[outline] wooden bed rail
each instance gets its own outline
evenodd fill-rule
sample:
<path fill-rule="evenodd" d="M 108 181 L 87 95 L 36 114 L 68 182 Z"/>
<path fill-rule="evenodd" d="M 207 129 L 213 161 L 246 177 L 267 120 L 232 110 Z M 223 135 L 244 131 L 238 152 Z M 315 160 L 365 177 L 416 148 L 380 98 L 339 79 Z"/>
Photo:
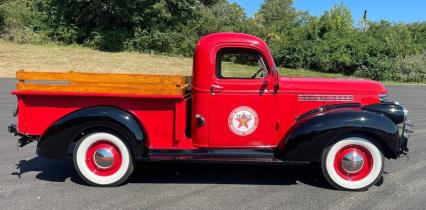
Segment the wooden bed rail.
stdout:
<path fill-rule="evenodd" d="M 183 96 L 185 93 L 185 89 L 189 84 L 191 80 L 190 77 L 174 75 L 155 75 L 133 74 L 90 73 L 70 72 L 65 73 L 51 72 L 31 72 L 22 70 L 16 71 L 17 87 L 17 91 L 31 91 L 54 92 L 73 92 L 96 93 L 119 94 L 153 95 L 178 95 Z"/>

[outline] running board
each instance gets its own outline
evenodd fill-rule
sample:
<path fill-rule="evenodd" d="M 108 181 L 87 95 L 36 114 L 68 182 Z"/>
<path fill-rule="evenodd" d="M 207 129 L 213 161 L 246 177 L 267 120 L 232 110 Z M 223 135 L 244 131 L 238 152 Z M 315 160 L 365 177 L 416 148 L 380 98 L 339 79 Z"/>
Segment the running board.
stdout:
<path fill-rule="evenodd" d="M 194 162 L 203 162 L 236 163 L 272 163 L 295 165 L 303 165 L 311 163 L 309 162 L 291 161 L 283 160 L 277 157 L 274 149 L 199 149 L 195 150 L 150 150 L 149 155 L 147 160 L 152 161 L 171 161 Z"/>

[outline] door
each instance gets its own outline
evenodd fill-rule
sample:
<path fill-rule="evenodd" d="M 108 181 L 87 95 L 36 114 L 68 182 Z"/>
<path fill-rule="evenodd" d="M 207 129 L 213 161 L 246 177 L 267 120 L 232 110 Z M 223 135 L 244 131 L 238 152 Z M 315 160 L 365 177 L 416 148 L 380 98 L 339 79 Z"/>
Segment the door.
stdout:
<path fill-rule="evenodd" d="M 277 101 L 274 92 L 274 80 L 267 65 L 264 55 L 255 49 L 241 48 L 222 48 L 216 52 L 216 68 L 215 79 L 211 89 L 211 101 L 209 113 L 210 118 L 209 131 L 209 147 L 233 147 L 237 148 L 252 147 L 273 147 L 274 138 L 276 133 L 277 121 Z"/>

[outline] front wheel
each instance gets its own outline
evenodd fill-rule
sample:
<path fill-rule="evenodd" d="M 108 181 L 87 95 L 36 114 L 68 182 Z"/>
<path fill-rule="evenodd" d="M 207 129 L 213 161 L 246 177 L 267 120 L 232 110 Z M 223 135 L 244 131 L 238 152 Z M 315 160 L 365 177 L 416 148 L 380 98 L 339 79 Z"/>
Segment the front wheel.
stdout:
<path fill-rule="evenodd" d="M 346 190 L 359 191 L 366 190 L 371 186 L 378 182 L 382 176 L 384 165 L 382 153 L 377 146 L 367 139 L 356 137 L 350 137 L 341 140 L 332 145 L 325 150 L 321 162 L 321 167 L 326 179 L 336 188 L 342 190 Z"/>
<path fill-rule="evenodd" d="M 75 167 L 79 175 L 88 183 L 93 186 L 116 186 L 127 180 L 133 171 L 133 163 L 131 155 L 128 148 L 121 138 L 111 133 L 98 132 L 89 134 L 78 141 L 74 149 L 74 153 L 73 158 Z"/>

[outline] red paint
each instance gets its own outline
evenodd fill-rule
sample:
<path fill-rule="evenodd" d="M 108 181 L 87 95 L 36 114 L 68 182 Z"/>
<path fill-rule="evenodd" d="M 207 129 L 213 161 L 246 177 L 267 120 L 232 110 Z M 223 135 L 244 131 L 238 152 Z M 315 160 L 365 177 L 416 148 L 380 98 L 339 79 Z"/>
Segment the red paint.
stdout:
<path fill-rule="evenodd" d="M 64 96 L 40 95 L 21 95 L 17 92 L 19 106 L 18 123 L 20 132 L 32 135 L 41 135 L 55 122 L 66 115 L 85 107 L 101 106 L 103 105 L 117 107 L 121 109 L 126 110 L 134 115 L 143 123 L 147 133 L 149 148 L 193 148 L 191 140 L 184 137 L 184 132 L 185 122 L 185 117 L 182 117 L 182 112 L 186 113 L 186 100 L 172 99 L 135 98 L 126 96 L 116 97 L 106 97 L 102 96 L 96 97 Z M 174 133 L 175 124 L 179 122 L 181 133 Z M 180 139 L 175 139 L 175 135 L 180 135 Z M 176 104 L 184 104 L 179 106 Z"/>
<path fill-rule="evenodd" d="M 362 179 L 366 177 L 370 174 L 371 171 L 373 166 L 373 160 L 371 155 L 369 151 L 365 148 L 359 145 L 351 145 L 344 147 L 337 152 L 335 158 L 334 164 L 334 168 L 338 175 L 346 180 L 353 181 L 357 181 Z M 350 173 L 343 169 L 342 164 L 343 157 L 350 152 L 356 152 L 363 158 L 364 162 L 361 168 L 357 171 L 353 173 Z"/>
<path fill-rule="evenodd" d="M 97 175 L 102 176 L 108 176 L 112 175 L 117 172 L 120 168 L 122 163 L 122 158 L 121 154 L 119 150 L 116 146 L 111 143 L 107 141 L 99 141 L 91 145 L 86 154 L 86 164 L 89 169 L 94 173 Z M 94 159 L 94 155 L 98 149 L 106 149 L 111 151 L 114 157 L 114 160 L 111 166 L 107 168 L 102 168 L 97 166 Z"/>
<path fill-rule="evenodd" d="M 168 96 L 158 95 L 154 96 L 130 94 L 126 95 L 108 94 L 45 92 L 17 91 L 11 92 L 17 96 L 19 105 L 18 128 L 21 133 L 40 136 L 55 122 L 71 112 L 81 109 L 94 106 L 114 106 L 132 113 L 145 127 L 148 148 L 155 149 L 185 149 L 208 148 L 275 148 L 294 124 L 297 117 L 306 112 L 321 106 L 342 103 L 360 103 L 364 105 L 379 102 L 379 95 L 387 92 L 384 86 L 377 82 L 366 80 L 352 80 L 288 77 L 280 77 L 274 73 L 276 68 L 271 54 L 266 44 L 260 39 L 250 35 L 234 33 L 218 33 L 203 37 L 196 45 L 194 60 L 192 92 L 192 107 L 188 106 L 187 100 L 180 96 Z M 271 73 L 263 79 L 220 79 L 215 76 L 216 62 L 216 53 L 223 48 L 244 48 L 254 50 L 263 56 Z M 254 132 L 244 136 L 237 135 L 230 130 L 228 123 L 231 113 L 234 109 L 243 106 L 249 107 L 257 113 L 258 123 Z M 195 118 L 196 113 L 200 115 L 205 119 L 205 125 L 201 126 L 196 123 Z M 323 100 L 300 100 L 300 96 L 321 96 Z M 187 120 L 191 121 L 191 137 L 186 136 Z M 187 112 L 192 112 L 188 120 Z M 275 85 L 279 85 L 279 89 L 275 90 Z M 213 88 L 216 93 L 210 93 Z"/>

